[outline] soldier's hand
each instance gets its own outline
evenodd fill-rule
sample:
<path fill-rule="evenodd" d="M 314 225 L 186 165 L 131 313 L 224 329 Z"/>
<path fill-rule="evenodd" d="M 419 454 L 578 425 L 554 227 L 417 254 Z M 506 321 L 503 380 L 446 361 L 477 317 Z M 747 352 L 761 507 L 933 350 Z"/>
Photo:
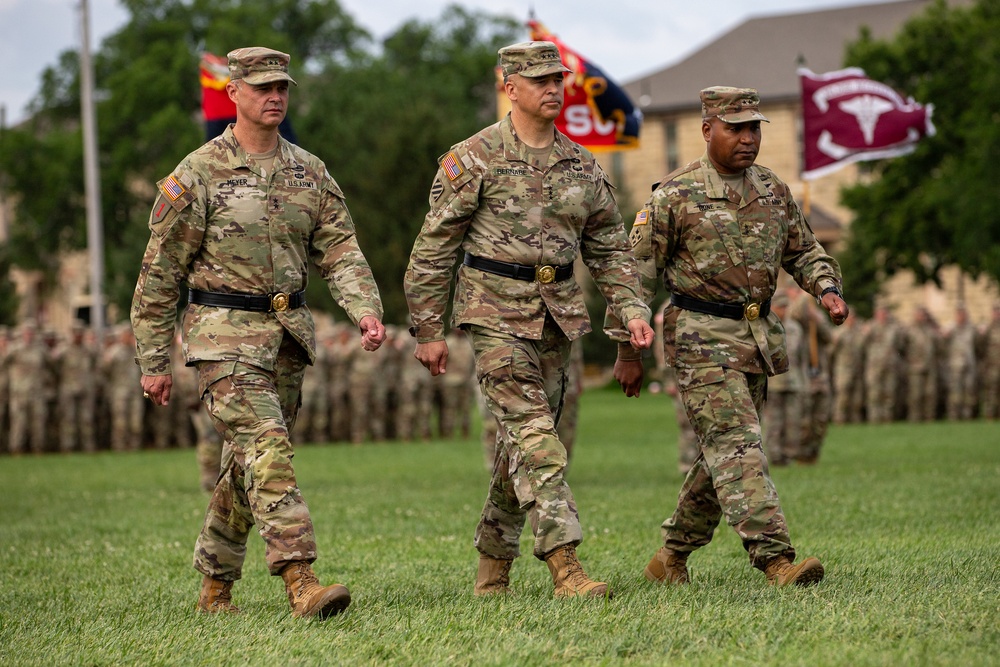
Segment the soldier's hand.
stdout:
<path fill-rule="evenodd" d="M 824 295 L 821 300 L 821 304 L 828 312 L 834 324 L 839 326 L 847 319 L 849 312 L 849 308 L 845 301 L 838 295 L 831 291 Z"/>
<path fill-rule="evenodd" d="M 642 360 L 628 361 L 619 359 L 615 361 L 614 370 L 614 377 L 620 384 L 627 397 L 639 397 L 644 377 L 644 372 Z"/>
<path fill-rule="evenodd" d="M 145 399 L 149 399 L 154 405 L 160 405 L 164 406 L 168 405 L 172 387 L 172 375 L 158 375 L 154 376 L 142 375 L 141 380 L 141 384 Z"/>
<path fill-rule="evenodd" d="M 386 335 L 384 326 L 379 319 L 370 315 L 362 318 L 359 323 L 359 328 L 362 333 L 362 346 L 367 351 L 373 351 L 377 350 L 385 339 Z"/>
<path fill-rule="evenodd" d="M 431 373 L 433 377 L 445 373 L 446 369 L 448 354 L 448 348 L 447 343 L 443 340 L 424 343 L 417 343 L 414 355 Z"/>
<path fill-rule="evenodd" d="M 630 342 L 635 349 L 647 349 L 652 346 L 655 335 L 653 330 L 648 323 L 641 319 L 632 319 L 627 323 L 627 327 L 631 335 Z"/>

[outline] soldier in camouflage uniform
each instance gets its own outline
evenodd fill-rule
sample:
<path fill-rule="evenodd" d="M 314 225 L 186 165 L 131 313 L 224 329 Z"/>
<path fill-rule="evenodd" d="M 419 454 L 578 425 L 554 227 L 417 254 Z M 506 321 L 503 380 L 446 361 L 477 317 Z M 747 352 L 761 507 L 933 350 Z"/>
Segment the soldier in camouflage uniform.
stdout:
<path fill-rule="evenodd" d="M 95 394 L 93 390 L 93 381 L 96 371 L 96 352 L 86 341 L 86 331 L 82 325 L 75 325 L 70 332 L 70 337 L 59 346 L 55 356 L 58 379 L 59 403 L 60 451 L 67 452 L 81 449 L 90 453 L 96 450 L 96 442 L 94 429 L 95 419 Z"/>
<path fill-rule="evenodd" d="M 690 552 L 709 543 L 723 516 L 740 537 L 754 567 L 763 571 L 771 585 L 812 584 L 823 579 L 823 565 L 814 557 L 793 566 L 795 553 L 763 450 L 760 420 L 768 376 L 788 371 L 782 323 L 769 309 L 782 267 L 805 290 L 819 299 L 835 323 L 841 324 L 849 310 L 840 293 L 840 266 L 820 246 L 786 185 L 769 169 L 754 165 L 761 138 L 759 98 L 754 89 L 715 87 L 702 90 L 702 135 L 708 146 L 705 155 L 663 179 L 636 218 L 631 231 L 632 245 L 641 268 L 645 298 L 652 301 L 660 278 L 671 293 L 671 305 L 665 312 L 666 356 L 675 368 L 684 404 L 700 441 L 701 453 L 685 480 L 673 515 L 662 524 L 664 544 L 647 565 L 643 575 L 656 583 L 686 583 L 689 578 L 686 562 Z M 643 375 L 642 362 L 620 346 L 614 373 L 628 396 L 639 392 Z"/>
<path fill-rule="evenodd" d="M 135 451 L 142 447 L 144 412 L 143 400 L 134 389 L 141 380 L 141 370 L 137 368 L 134 359 L 136 341 L 130 328 L 125 325 L 119 327 L 112 343 L 105 349 L 102 361 L 103 376 L 106 389 L 110 420 L 110 446 L 113 451 Z M 164 352 L 169 355 L 169 349 Z"/>
<path fill-rule="evenodd" d="M 296 426 L 293 435 L 298 442 L 320 443 L 327 441 L 329 428 L 328 409 L 329 352 L 327 347 L 320 342 L 316 343 L 313 367 L 306 370 L 301 389 L 301 402 L 296 420 Z"/>
<path fill-rule="evenodd" d="M 1000 302 L 993 305 L 991 319 L 983 331 L 981 344 L 982 352 L 980 365 L 982 377 L 980 394 L 981 398 L 981 416 L 986 419 L 1000 419 Z"/>
<path fill-rule="evenodd" d="M 557 47 L 549 42 L 529 42 L 501 48 L 498 59 L 512 111 L 506 118 L 460 143 L 443 156 L 430 193 L 430 209 L 414 245 L 404 280 L 417 356 L 435 377 L 449 369 L 444 319 L 454 263 L 460 249 L 465 259 L 458 272 L 452 323 L 466 331 L 474 348 L 477 379 L 492 413 L 499 421 L 502 444 L 474 543 L 481 555 L 474 593 L 484 595 L 509 592 L 509 568 L 519 553 L 520 535 L 527 515 L 535 536 L 534 556 L 545 561 L 553 578 L 556 596 L 609 596 L 608 585 L 587 578 L 575 554 L 582 535 L 574 498 L 565 480 L 566 450 L 556 431 L 572 341 L 591 330 L 582 289 L 573 276 L 573 263 L 580 254 L 615 313 L 629 326 L 613 335 L 646 348 L 652 341 L 648 307 L 639 299 L 639 280 L 610 185 L 593 155 L 554 128 L 563 103 L 564 71 Z"/>
<path fill-rule="evenodd" d="M 786 291 L 780 290 L 771 298 L 771 311 L 780 318 L 785 332 L 785 345 L 789 367 L 788 372 L 777 375 L 769 379 L 763 413 L 764 444 L 768 461 L 773 465 L 786 465 L 799 456 L 803 435 L 802 425 L 807 388 L 806 372 L 809 366 L 808 351 L 802 326 L 796 318 L 789 316 L 789 296 Z"/>
<path fill-rule="evenodd" d="M 6 327 L 0 327 L 0 452 L 9 451 L 10 433 L 10 424 L 9 420 L 10 414 L 10 344 L 9 335 Z"/>
<path fill-rule="evenodd" d="M 956 323 L 946 338 L 944 356 L 947 366 L 947 418 L 951 420 L 967 420 L 973 418 L 976 405 L 976 372 L 975 345 L 977 333 L 975 327 L 970 321 L 966 308 L 960 305 L 956 310 Z"/>
<path fill-rule="evenodd" d="M 800 426 L 801 432 L 798 450 L 792 453 L 792 458 L 799 464 L 813 464 L 817 462 L 831 420 L 832 410 L 831 352 L 833 328 L 825 314 L 819 308 L 811 296 L 797 290 L 797 297 L 792 300 L 788 314 L 797 320 L 802 328 L 804 355 L 806 363 L 804 370 L 805 388 Z"/>
<path fill-rule="evenodd" d="M 431 378 L 422 365 L 412 354 L 410 338 L 405 335 L 397 335 L 391 340 L 397 351 L 400 366 L 395 417 L 395 427 L 396 437 L 405 442 L 416 440 L 429 440 L 431 436 L 432 401 Z"/>
<path fill-rule="evenodd" d="M 447 439 L 460 436 L 467 439 L 469 433 L 471 412 L 474 408 L 473 399 L 476 388 L 470 379 L 475 375 L 475 362 L 473 350 L 467 337 L 461 331 L 451 330 L 445 338 L 449 350 L 448 373 L 437 376 L 440 392 L 439 432 L 441 437 Z"/>
<path fill-rule="evenodd" d="M 373 395 L 375 383 L 381 381 L 378 375 L 380 359 L 372 355 L 364 354 L 361 350 L 353 349 L 350 358 L 349 389 L 350 441 L 354 444 L 359 444 L 364 442 L 373 435 L 372 424 L 374 420 Z"/>
<path fill-rule="evenodd" d="M 282 576 L 293 615 L 325 618 L 348 607 L 351 595 L 344 585 L 321 586 L 310 565 L 316 558 L 316 543 L 311 516 L 296 482 L 289 433 L 293 427 L 304 373 L 316 354 L 314 323 L 303 297 L 311 258 L 340 305 L 360 329 L 362 347 L 375 351 L 384 339 L 381 299 L 371 271 L 356 241 L 354 227 L 342 193 L 321 160 L 279 136 L 277 128 L 285 116 L 289 90 L 288 55 L 260 46 L 230 51 L 228 94 L 238 110 L 236 124 L 185 158 L 159 186 L 150 221 L 151 234 L 134 294 L 131 317 L 137 336 L 143 391 L 156 406 L 168 404 L 172 384 L 169 351 L 181 281 L 188 286 L 189 302 L 183 321 L 186 360 L 198 369 L 200 393 L 227 445 L 220 474 L 195 548 L 194 565 L 204 576 L 197 608 L 207 612 L 238 612 L 230 596 L 233 582 L 241 577 L 248 535 L 255 526 L 265 542 L 265 557 L 270 574 Z"/>
<path fill-rule="evenodd" d="M 45 448 L 46 430 L 48 419 L 47 400 L 39 389 L 39 381 L 46 375 L 47 351 L 38 334 L 37 327 L 32 323 L 26 322 L 19 326 L 18 338 L 11 344 L 9 365 L 10 417 L 10 438 L 9 447 L 11 455 L 23 453 L 28 447 L 35 453 L 42 453 Z"/>
<path fill-rule="evenodd" d="M 936 323 L 928 311 L 920 306 L 914 312 L 913 323 L 904 329 L 907 397 L 906 415 L 909 422 L 931 421 L 935 419 L 938 400 L 938 381 L 937 372 L 940 354 L 940 335 Z"/>
<path fill-rule="evenodd" d="M 865 339 L 863 326 L 852 311 L 842 326 L 835 330 L 831 347 L 834 401 L 832 420 L 838 424 L 863 422 L 864 400 L 864 386 L 863 367 Z"/>
<path fill-rule="evenodd" d="M 902 330 L 886 306 L 878 305 L 875 309 L 874 317 L 869 324 L 866 337 L 864 370 L 866 413 L 868 423 L 886 423 L 892 421 L 894 416 L 894 408 L 899 391 L 902 360 L 905 342 Z"/>
<path fill-rule="evenodd" d="M 331 409 L 330 423 L 331 439 L 336 442 L 345 442 L 350 440 L 351 417 L 350 384 L 350 373 L 354 346 L 352 326 L 344 323 L 336 323 L 334 327 L 333 334 L 324 341 L 330 352 L 330 363 L 328 381 L 329 400 Z"/>

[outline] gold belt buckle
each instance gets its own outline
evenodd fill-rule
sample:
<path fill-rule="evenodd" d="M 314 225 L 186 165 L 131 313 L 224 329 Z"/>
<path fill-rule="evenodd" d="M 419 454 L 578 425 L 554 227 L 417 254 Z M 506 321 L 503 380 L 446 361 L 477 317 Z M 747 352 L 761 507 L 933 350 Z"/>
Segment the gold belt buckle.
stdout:
<path fill-rule="evenodd" d="M 555 267 L 548 265 L 535 266 L 535 277 L 537 282 L 544 284 L 552 283 L 555 279 L 556 271 Z"/>
<path fill-rule="evenodd" d="M 761 311 L 761 305 L 758 303 L 750 302 L 745 305 L 744 310 L 744 316 L 746 320 L 751 321 L 758 319 Z"/>
<path fill-rule="evenodd" d="M 277 312 L 283 312 L 287 310 L 289 306 L 289 295 L 286 293 L 280 292 L 272 295 L 271 300 L 271 310 Z"/>

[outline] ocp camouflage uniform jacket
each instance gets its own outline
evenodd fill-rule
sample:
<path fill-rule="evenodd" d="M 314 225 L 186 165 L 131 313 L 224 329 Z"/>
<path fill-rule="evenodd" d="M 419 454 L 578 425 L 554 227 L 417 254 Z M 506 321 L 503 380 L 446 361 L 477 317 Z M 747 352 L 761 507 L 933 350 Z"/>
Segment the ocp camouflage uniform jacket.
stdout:
<path fill-rule="evenodd" d="M 132 302 L 131 318 L 137 341 L 138 361 L 144 375 L 170 374 L 170 349 L 180 284 L 211 292 L 266 294 L 277 292 L 293 293 L 306 288 L 308 260 L 313 259 L 337 300 L 355 323 L 367 315 L 382 317 L 381 297 L 368 265 L 358 245 L 353 224 L 342 193 L 320 159 L 281 138 L 271 174 L 267 175 L 237 142 L 230 126 L 225 132 L 186 157 L 168 178 L 158 182 L 158 195 L 149 220 L 151 234 Z M 184 348 L 188 366 L 200 360 L 241 361 L 272 371 L 285 330 L 307 351 L 311 363 L 315 356 L 314 320 L 306 307 L 277 312 L 258 312 L 189 304 L 184 317 Z"/>
<path fill-rule="evenodd" d="M 580 254 L 613 311 L 626 322 L 632 319 L 649 320 L 650 309 L 641 301 L 639 275 L 609 182 L 591 153 L 558 132 L 545 170 L 533 166 L 528 148 L 517 138 L 509 116 L 454 147 L 443 157 L 430 194 L 430 209 L 414 245 L 404 283 L 415 335 L 420 343 L 444 339 L 444 319 L 453 269 L 459 249 L 480 257 L 525 265 L 571 265 Z M 516 280 L 463 266 L 458 270 L 452 326 L 476 325 L 528 339 L 541 339 L 546 313 L 550 315 L 571 341 L 592 330 L 582 290 L 574 278 L 547 284 Z M 617 340 L 628 339 L 627 331 L 608 332 Z"/>
<path fill-rule="evenodd" d="M 805 291 L 818 296 L 826 287 L 841 285 L 840 265 L 818 243 L 785 183 L 766 167 L 755 165 L 746 170 L 748 200 L 742 203 L 740 194 L 729 190 L 706 155 L 669 175 L 656 188 L 637 217 L 629 236 L 641 269 L 645 299 L 654 297 L 660 277 L 668 291 L 707 301 L 731 304 L 766 301 L 774 295 L 780 267 L 785 269 Z M 732 320 L 669 306 L 664 313 L 664 342 L 668 361 L 678 368 L 678 381 L 684 383 L 685 369 L 716 366 L 752 373 L 781 374 L 789 369 L 782 323 L 774 312 L 765 318 Z"/>

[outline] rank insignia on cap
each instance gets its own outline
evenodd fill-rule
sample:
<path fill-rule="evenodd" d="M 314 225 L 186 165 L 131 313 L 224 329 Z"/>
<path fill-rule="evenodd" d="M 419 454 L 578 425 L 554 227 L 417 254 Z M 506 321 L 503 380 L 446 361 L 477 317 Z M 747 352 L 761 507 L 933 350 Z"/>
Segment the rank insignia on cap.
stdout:
<path fill-rule="evenodd" d="M 649 209 L 643 209 L 637 213 L 633 226 L 643 225 L 648 224 Z"/>
<path fill-rule="evenodd" d="M 456 156 L 454 153 L 449 153 L 442 162 L 441 165 L 448 177 L 452 181 L 459 177 L 463 173 L 463 169 Z"/>
<path fill-rule="evenodd" d="M 163 192 L 171 201 L 175 201 L 185 193 L 186 191 L 182 184 L 177 180 L 175 176 L 171 175 L 162 183 L 161 188 Z"/>

